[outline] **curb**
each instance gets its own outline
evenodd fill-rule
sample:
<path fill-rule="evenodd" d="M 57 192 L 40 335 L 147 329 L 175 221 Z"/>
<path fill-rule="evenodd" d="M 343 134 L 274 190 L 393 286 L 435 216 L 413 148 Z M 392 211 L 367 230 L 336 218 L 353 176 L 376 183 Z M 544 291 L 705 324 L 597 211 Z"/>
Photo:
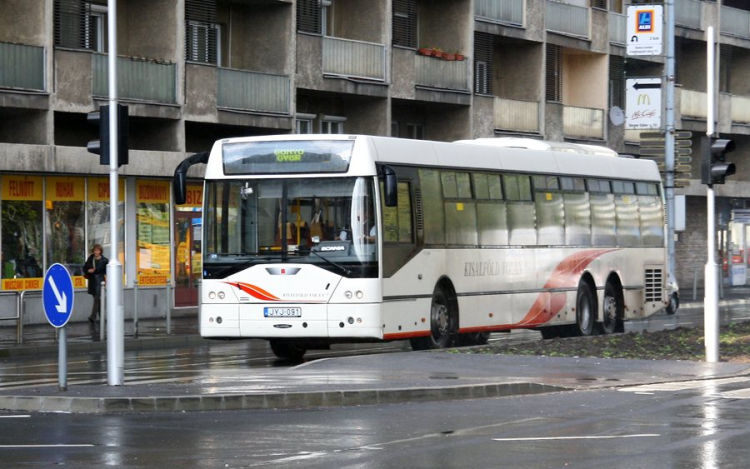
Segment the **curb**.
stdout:
<path fill-rule="evenodd" d="M 178 347 L 188 347 L 204 345 L 209 345 L 216 342 L 205 339 L 199 336 L 170 336 L 170 337 L 135 339 L 126 339 L 124 343 L 125 351 L 151 350 L 158 349 Z M 0 349 L 0 359 L 7 358 L 42 357 L 47 356 L 57 356 L 59 348 L 58 344 L 51 345 L 37 345 L 19 346 Z M 82 343 L 68 342 L 67 347 L 68 354 L 76 354 L 94 352 L 104 352 L 107 348 L 107 340 L 103 342 L 86 342 Z"/>
<path fill-rule="evenodd" d="M 465 385 L 437 388 L 405 388 L 340 391 L 323 391 L 230 395 L 205 395 L 138 397 L 112 397 L 0 396 L 0 410 L 22 412 L 93 414 L 111 414 L 157 412 L 176 412 L 289 409 L 395 404 L 399 403 L 488 398 L 561 392 L 574 390 L 569 388 L 533 383 L 521 382 L 517 383 Z"/>

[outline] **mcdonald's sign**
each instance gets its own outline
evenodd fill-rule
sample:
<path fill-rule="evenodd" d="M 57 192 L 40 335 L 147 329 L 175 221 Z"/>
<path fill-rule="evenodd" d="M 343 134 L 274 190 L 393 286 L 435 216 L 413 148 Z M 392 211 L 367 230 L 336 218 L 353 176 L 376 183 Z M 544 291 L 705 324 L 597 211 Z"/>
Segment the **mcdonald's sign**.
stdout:
<path fill-rule="evenodd" d="M 637 105 L 645 105 L 650 106 L 651 104 L 651 100 L 649 95 L 644 93 L 640 93 L 638 96 L 637 101 Z"/>
<path fill-rule="evenodd" d="M 662 78 L 636 78 L 626 80 L 626 129 L 658 129 L 662 128 L 661 116 L 662 110 Z"/>

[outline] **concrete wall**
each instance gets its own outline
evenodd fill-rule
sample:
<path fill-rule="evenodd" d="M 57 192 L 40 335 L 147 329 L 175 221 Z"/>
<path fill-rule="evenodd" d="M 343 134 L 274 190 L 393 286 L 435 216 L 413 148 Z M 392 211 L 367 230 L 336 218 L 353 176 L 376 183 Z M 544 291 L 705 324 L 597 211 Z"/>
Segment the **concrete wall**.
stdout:
<path fill-rule="evenodd" d="M 332 9 L 333 28 L 329 35 L 341 38 L 384 44 L 387 37 L 386 24 L 391 24 L 387 14 L 391 9 L 385 0 L 334 0 Z"/>
<path fill-rule="evenodd" d="M 419 33 L 418 46 L 437 47 L 447 52 L 463 51 L 468 55 L 473 55 L 467 51 L 473 50 L 465 34 L 466 30 L 473 24 L 472 2 L 468 0 L 432 0 L 428 2 L 423 1 L 418 3 L 418 27 Z"/>
<path fill-rule="evenodd" d="M 608 87 L 608 60 L 606 55 L 585 53 L 580 51 L 573 51 L 569 49 L 563 49 L 563 65 L 562 69 L 563 101 L 566 105 L 602 109 L 607 109 Z"/>
<path fill-rule="evenodd" d="M 544 52 L 541 44 L 529 42 L 504 41 L 496 44 L 494 61 L 493 90 L 494 94 L 502 98 L 537 101 L 542 95 L 542 83 L 538 78 L 543 75 Z"/>
<path fill-rule="evenodd" d="M 46 2 L 42 0 L 0 0 L 0 42 L 8 42 L 27 45 L 42 46 L 47 45 L 44 26 L 51 14 L 47 16 Z"/>
<path fill-rule="evenodd" d="M 344 101 L 344 114 L 347 118 L 344 128 L 346 133 L 375 135 L 384 136 L 390 136 L 390 129 L 388 117 L 389 100 L 385 99 L 348 99 Z"/>
<path fill-rule="evenodd" d="M 184 24 L 184 9 L 177 8 L 177 0 L 128 0 L 118 2 L 118 55 L 135 56 L 171 61 L 177 61 L 182 55 L 177 51 L 184 48 L 184 44 L 177 44 L 177 24 Z"/>
<path fill-rule="evenodd" d="M 706 47 L 705 43 L 693 41 L 685 41 L 682 50 L 679 63 L 677 64 L 678 70 L 678 83 L 682 85 L 684 89 L 700 91 L 706 91 Z"/>
<path fill-rule="evenodd" d="M 233 4 L 222 4 L 219 14 L 219 20 L 226 30 L 222 35 L 225 39 L 222 44 L 223 57 L 221 65 L 230 68 L 280 74 L 289 73 L 288 62 L 287 58 L 290 53 L 292 36 L 292 17 L 293 9 L 286 5 L 279 6 L 273 5 L 261 5 L 245 6 Z"/>

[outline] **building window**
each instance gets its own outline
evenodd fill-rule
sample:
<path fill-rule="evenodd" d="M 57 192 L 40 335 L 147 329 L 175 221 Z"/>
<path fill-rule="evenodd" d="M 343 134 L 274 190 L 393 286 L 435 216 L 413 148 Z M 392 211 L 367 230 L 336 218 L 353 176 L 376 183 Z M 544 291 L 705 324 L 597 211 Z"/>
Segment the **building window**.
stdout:
<path fill-rule="evenodd" d="M 732 69 L 733 49 L 731 45 L 722 44 L 720 45 L 719 70 L 719 91 L 725 93 L 732 93 L 731 79 L 732 75 L 731 71 Z"/>
<path fill-rule="evenodd" d="M 562 102 L 562 47 L 555 45 L 547 44 L 546 59 L 546 100 L 554 102 Z"/>
<path fill-rule="evenodd" d="M 475 94 L 492 95 L 493 53 L 493 36 L 487 33 L 475 32 L 474 39 L 475 39 L 474 46 L 474 90 Z"/>
<path fill-rule="evenodd" d="M 219 47 L 220 27 L 217 22 L 216 0 L 186 0 L 185 7 L 185 15 L 186 33 L 185 37 L 186 53 L 186 59 L 189 61 L 212 64 L 220 64 L 220 54 Z"/>
<path fill-rule="evenodd" d="M 91 253 L 92 246 L 98 244 L 102 246 L 105 257 L 111 259 L 110 195 L 110 182 L 108 178 L 88 178 L 87 185 L 87 201 L 86 205 L 87 215 L 87 254 Z M 118 247 L 117 251 L 120 257 L 120 261 L 124 262 L 125 230 L 124 214 L 125 188 L 125 179 L 119 179 L 118 196 L 118 222 L 119 227 L 118 238 Z"/>
<path fill-rule="evenodd" d="M 77 49 L 86 49 L 101 52 L 106 52 L 107 25 L 107 6 L 81 0 L 55 0 L 54 7 L 54 40 L 56 46 Z"/>
<path fill-rule="evenodd" d="M 102 53 L 107 51 L 106 46 L 108 20 L 107 17 L 107 8 L 102 5 L 89 4 L 90 8 L 86 12 L 85 48 Z"/>
<path fill-rule="evenodd" d="M 423 140 L 424 138 L 424 129 L 423 125 L 419 124 L 407 124 L 406 129 L 406 138 L 412 139 Z"/>
<path fill-rule="evenodd" d="M 314 115 L 302 114 L 297 114 L 295 123 L 296 127 L 296 134 L 313 134 L 313 125 Z"/>
<path fill-rule="evenodd" d="M 47 217 L 46 230 L 48 234 L 47 250 L 47 265 L 58 263 L 66 267 L 72 276 L 83 277 L 83 267 L 86 257 L 85 236 L 85 182 L 84 178 L 66 177 L 47 177 L 46 182 L 46 190 L 45 205 Z"/>
<path fill-rule="evenodd" d="M 393 45 L 413 48 L 417 48 L 417 39 L 416 35 L 417 29 L 417 9 L 416 0 L 393 0 L 392 29 L 393 27 Z"/>
<path fill-rule="evenodd" d="M 137 241 L 137 272 L 140 285 L 166 285 L 170 274 L 171 260 L 170 217 L 169 205 L 170 199 L 169 193 L 170 183 L 165 181 L 139 180 L 137 184 L 136 191 L 137 217 L 136 221 Z"/>
<path fill-rule="evenodd" d="M 341 117 L 325 116 L 321 122 L 321 134 L 344 134 L 344 123 L 346 119 Z"/>
<path fill-rule="evenodd" d="M 323 34 L 323 26 L 321 2 L 320 0 L 297 0 L 296 9 L 297 31 L 315 34 Z"/>
<path fill-rule="evenodd" d="M 43 224 L 44 210 L 42 177 L 30 176 L 3 175 L 0 179 L 2 187 L 2 290 L 41 289 L 43 272 Z"/>
<path fill-rule="evenodd" d="M 624 58 L 623 56 L 610 55 L 609 70 L 610 90 L 610 107 L 617 106 L 624 109 L 625 103 L 625 81 Z"/>
<path fill-rule="evenodd" d="M 391 126 L 391 137 L 395 137 L 395 138 L 399 137 L 399 123 L 396 121 L 392 121 Z"/>

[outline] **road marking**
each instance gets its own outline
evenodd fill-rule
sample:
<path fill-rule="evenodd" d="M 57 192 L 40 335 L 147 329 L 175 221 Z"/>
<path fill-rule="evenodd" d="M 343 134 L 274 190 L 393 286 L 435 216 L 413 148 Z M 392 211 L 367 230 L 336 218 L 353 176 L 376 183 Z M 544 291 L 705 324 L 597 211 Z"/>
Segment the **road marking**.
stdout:
<path fill-rule="evenodd" d="M 571 436 L 549 437 L 531 437 L 509 438 L 493 438 L 494 441 L 507 442 L 534 441 L 572 440 L 589 440 L 612 439 L 637 438 L 650 437 L 658 437 L 662 435 L 658 434 L 633 434 L 631 435 L 604 435 L 582 436 Z"/>
<path fill-rule="evenodd" d="M 8 415 L 6 416 L 0 416 L 0 419 L 5 418 L 29 418 L 32 416 L 30 415 Z"/>
<path fill-rule="evenodd" d="M 0 449 L 25 449 L 48 448 L 74 448 L 91 447 L 96 446 L 92 444 L 51 444 L 45 445 L 0 445 Z"/>

